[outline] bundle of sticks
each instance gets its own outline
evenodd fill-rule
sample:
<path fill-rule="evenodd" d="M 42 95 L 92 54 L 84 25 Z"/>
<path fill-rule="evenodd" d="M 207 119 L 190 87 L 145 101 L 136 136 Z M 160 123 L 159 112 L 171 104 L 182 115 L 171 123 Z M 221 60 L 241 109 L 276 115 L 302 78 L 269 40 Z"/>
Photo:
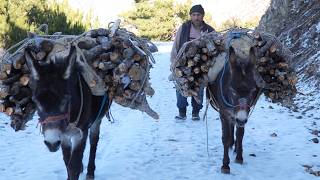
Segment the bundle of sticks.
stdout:
<path fill-rule="evenodd" d="M 32 96 L 32 92 L 29 86 L 29 76 L 30 72 L 28 68 L 25 63 L 24 50 L 18 52 L 13 56 L 8 59 L 3 59 L 0 65 L 0 101 L 1 99 L 0 107 L 0 111 L 6 114 L 11 117 L 11 125 L 15 130 L 24 129 L 25 125 L 25 122 L 31 119 L 36 109 L 35 105 L 31 98 Z"/>
<path fill-rule="evenodd" d="M 79 47 L 85 55 L 91 66 L 103 80 L 108 90 L 109 98 L 113 100 L 120 105 L 145 112 L 153 118 L 158 119 L 158 114 L 150 108 L 146 99 L 146 96 L 153 96 L 155 92 L 151 86 L 149 74 L 152 66 L 151 62 L 153 59 L 147 40 L 138 37 L 124 29 L 117 29 L 114 33 L 107 29 L 97 29 L 87 32 L 85 37 L 79 39 L 77 43 Z"/>
<path fill-rule="evenodd" d="M 224 50 L 223 43 L 223 37 L 220 33 L 212 32 L 213 33 L 203 35 L 199 38 L 184 44 L 179 51 L 174 65 L 173 74 L 177 88 L 185 96 L 194 96 L 195 100 L 199 102 L 199 92 L 200 88 L 205 87 L 208 81 L 208 72 L 210 67 L 214 65 L 216 61 L 216 57 Z"/>
<path fill-rule="evenodd" d="M 149 74 L 152 66 L 150 61 L 155 62 L 149 49 L 151 42 L 145 39 L 137 37 L 132 33 L 113 25 L 110 29 L 96 29 L 86 32 L 79 36 L 67 35 L 51 35 L 42 36 L 34 34 L 29 34 L 28 42 L 23 46 L 19 47 L 17 51 L 2 58 L 0 64 L 0 111 L 11 117 L 11 126 L 16 130 L 24 129 L 26 122 L 32 118 L 36 109 L 35 103 L 32 100 L 32 86 L 29 82 L 31 74 L 26 62 L 26 49 L 37 48 L 36 51 L 29 51 L 32 59 L 40 64 L 47 63 L 54 60 L 53 56 L 68 56 L 70 46 L 76 46 L 76 52 L 89 67 L 83 71 L 91 71 L 102 79 L 104 85 L 103 94 L 108 94 L 110 101 L 113 101 L 123 106 L 139 110 L 146 113 L 153 118 L 158 119 L 159 117 L 155 111 L 151 109 L 147 101 L 146 96 L 152 96 L 155 92 L 151 86 Z M 97 80 L 86 81 L 91 90 L 97 86 Z M 29 44 L 37 45 L 34 47 Z"/>
<path fill-rule="evenodd" d="M 281 43 L 277 38 L 272 35 L 265 33 L 254 32 L 252 35 L 254 38 L 255 45 L 257 48 L 257 59 L 256 66 L 257 70 L 266 84 L 263 90 L 263 93 L 274 102 L 279 102 L 285 105 L 289 105 L 293 100 L 293 98 L 297 92 L 296 87 L 297 81 L 298 81 L 296 73 L 290 65 L 292 60 L 292 53 L 285 47 Z"/>
<path fill-rule="evenodd" d="M 244 29 L 232 29 L 224 33 L 211 32 L 203 35 L 199 38 L 185 43 L 180 50 L 176 58 L 176 61 L 172 70 L 177 89 L 185 96 L 193 96 L 195 100 L 199 100 L 199 89 L 206 86 L 209 78 L 211 80 L 212 73 L 207 72 L 212 69 L 221 70 L 223 66 L 217 61 L 224 63 L 229 50 L 229 46 L 232 46 L 236 53 L 240 55 L 244 50 L 249 52 L 251 47 L 255 48 L 256 62 L 256 69 L 263 80 L 264 84 L 263 90 L 264 94 L 272 100 L 272 102 L 279 102 L 284 105 L 294 97 L 296 93 L 296 89 L 297 77 L 294 69 L 290 67 L 291 57 L 291 53 L 288 49 L 284 47 L 278 39 L 272 35 L 266 33 L 251 31 Z M 232 39 L 230 39 L 230 34 L 238 34 L 243 34 L 238 37 L 232 37 L 238 41 L 232 44 Z"/>

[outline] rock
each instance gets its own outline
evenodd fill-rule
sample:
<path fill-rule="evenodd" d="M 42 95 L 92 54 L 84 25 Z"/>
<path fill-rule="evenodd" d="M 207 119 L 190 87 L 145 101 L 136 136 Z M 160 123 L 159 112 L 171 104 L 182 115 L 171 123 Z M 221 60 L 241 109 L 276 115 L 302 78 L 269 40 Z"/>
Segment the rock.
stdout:
<path fill-rule="evenodd" d="M 315 143 L 319 143 L 319 139 L 318 138 L 314 138 L 310 140 L 313 141 Z"/>

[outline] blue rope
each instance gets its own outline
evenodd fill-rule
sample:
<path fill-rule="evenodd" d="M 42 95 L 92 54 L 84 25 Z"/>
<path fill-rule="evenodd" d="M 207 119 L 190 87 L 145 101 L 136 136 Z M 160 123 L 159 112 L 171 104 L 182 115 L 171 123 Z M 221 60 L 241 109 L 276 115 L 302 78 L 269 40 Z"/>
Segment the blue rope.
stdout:
<path fill-rule="evenodd" d="M 240 38 L 243 34 L 246 34 L 242 32 L 232 32 L 228 34 L 227 44 L 227 48 L 228 48 L 227 54 L 225 58 L 225 62 L 223 68 L 222 74 L 221 74 L 219 82 L 220 86 L 220 92 L 222 99 L 223 103 L 227 106 L 231 108 L 235 108 L 236 106 L 232 104 L 227 101 L 223 94 L 223 79 L 225 72 L 225 70 L 229 63 L 229 50 L 230 44 L 232 39 Z"/>

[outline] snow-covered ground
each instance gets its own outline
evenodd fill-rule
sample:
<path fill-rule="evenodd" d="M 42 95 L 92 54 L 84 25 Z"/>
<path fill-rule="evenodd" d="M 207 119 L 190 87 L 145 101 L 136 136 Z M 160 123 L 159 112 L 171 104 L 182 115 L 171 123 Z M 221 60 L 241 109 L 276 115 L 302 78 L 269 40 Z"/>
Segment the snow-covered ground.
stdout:
<path fill-rule="evenodd" d="M 187 179 L 192 180 L 235 180 L 310 180 L 319 178 L 306 172 L 303 165 L 313 166 L 312 170 L 320 170 L 320 145 L 309 140 L 317 136 L 311 134 L 309 130 L 320 129 L 320 119 L 319 108 L 315 108 L 305 112 L 293 112 L 274 104 L 267 102 L 264 97 L 260 98 L 247 124 L 244 139 L 244 164 L 240 165 L 233 162 L 235 155 L 231 152 L 231 175 L 220 174 L 220 168 L 222 163 L 223 149 L 221 141 L 221 125 L 216 112 L 210 107 L 208 111 L 208 154 L 207 150 L 207 142 L 206 121 L 193 122 L 190 118 L 183 122 L 174 120 L 174 116 L 177 112 L 175 101 L 175 90 L 172 83 L 168 81 L 169 69 L 169 52 L 171 47 L 171 43 L 159 43 L 159 52 L 155 54 L 156 63 L 151 73 L 151 81 L 156 93 L 149 101 L 151 105 L 160 115 L 160 120 L 156 121 L 138 111 L 127 109 L 115 104 L 111 108 L 115 121 L 113 124 L 104 119 L 101 129 L 100 141 L 97 152 L 96 167 L 96 180 L 183 180 Z M 66 179 L 66 172 L 62 157 L 61 150 L 55 153 L 50 153 L 45 146 L 37 125 L 36 117 L 29 123 L 26 130 L 19 132 L 14 132 L 9 126 L 9 119 L 3 115 L 0 115 L 0 180 L 55 180 Z M 85 168 L 88 160 L 88 144 L 84 159 Z M 188 117 L 192 116 L 188 108 Z M 84 173 L 80 179 L 85 179 Z"/>

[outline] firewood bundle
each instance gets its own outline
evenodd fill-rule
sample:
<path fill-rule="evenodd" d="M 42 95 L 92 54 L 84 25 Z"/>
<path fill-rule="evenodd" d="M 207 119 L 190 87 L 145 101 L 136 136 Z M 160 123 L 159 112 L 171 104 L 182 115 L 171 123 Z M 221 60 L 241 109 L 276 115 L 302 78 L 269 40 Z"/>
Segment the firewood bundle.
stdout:
<path fill-rule="evenodd" d="M 220 33 L 211 32 L 213 33 L 203 35 L 199 38 L 184 44 L 179 51 L 174 65 L 173 74 L 177 88 L 185 96 L 194 96 L 195 100 L 199 102 L 199 89 L 205 87 L 208 81 L 208 72 L 210 67 L 215 64 L 216 58 L 223 50 L 223 37 Z"/>
<path fill-rule="evenodd" d="M 263 90 L 264 95 L 269 98 L 274 102 L 279 102 L 285 105 L 289 105 L 291 102 L 297 91 L 295 86 L 297 82 L 297 77 L 296 73 L 292 67 L 289 66 L 292 60 L 291 52 L 281 44 L 281 42 L 275 37 L 269 34 L 265 33 L 254 32 L 252 35 L 254 38 L 257 49 L 257 53 L 258 57 L 256 64 L 257 70 L 266 84 Z"/>
<path fill-rule="evenodd" d="M 120 105 L 145 112 L 153 118 L 158 119 L 158 114 L 150 108 L 146 99 L 146 96 L 153 96 L 155 92 L 149 81 L 149 71 L 152 66 L 150 61 L 153 58 L 147 44 L 146 40 L 139 38 L 124 29 L 118 29 L 113 33 L 107 29 L 96 29 L 88 32 L 84 38 L 80 38 L 77 45 L 82 49 L 87 58 L 91 66 L 103 80 L 108 90 L 109 98 L 113 100 Z"/>
<path fill-rule="evenodd" d="M 19 47 L 17 51 L 12 54 L 8 54 L 0 60 L 0 111 L 7 114 L 11 119 L 11 125 L 15 130 L 19 130 L 23 129 L 27 121 L 32 118 L 36 109 L 35 103 L 32 100 L 32 84 L 29 83 L 29 79 L 32 74 L 28 68 L 26 58 L 29 58 L 40 65 L 53 63 L 58 59 L 65 59 L 70 53 L 71 46 L 75 47 L 76 55 L 76 62 L 84 69 L 81 73 L 94 95 L 102 95 L 107 93 L 110 101 L 114 101 L 120 105 L 145 112 L 153 118 L 158 119 L 158 114 L 149 107 L 146 96 L 151 96 L 155 93 L 149 81 L 149 74 L 152 66 L 150 61 L 154 61 L 151 53 L 149 49 L 150 42 L 145 39 L 140 38 L 129 32 L 116 26 L 107 29 L 97 29 L 86 32 L 79 36 L 69 35 L 49 35 L 43 36 L 31 33 L 23 45 Z"/>
<path fill-rule="evenodd" d="M 1 99 L 0 107 L 0 111 L 6 114 L 11 117 L 11 125 L 15 130 L 24 129 L 26 122 L 32 118 L 34 113 L 36 109 L 35 105 L 31 98 L 32 92 L 29 86 L 29 76 L 30 72 L 25 63 L 25 58 L 23 49 L 8 59 L 3 59 L 0 65 L 0 101 Z"/>

